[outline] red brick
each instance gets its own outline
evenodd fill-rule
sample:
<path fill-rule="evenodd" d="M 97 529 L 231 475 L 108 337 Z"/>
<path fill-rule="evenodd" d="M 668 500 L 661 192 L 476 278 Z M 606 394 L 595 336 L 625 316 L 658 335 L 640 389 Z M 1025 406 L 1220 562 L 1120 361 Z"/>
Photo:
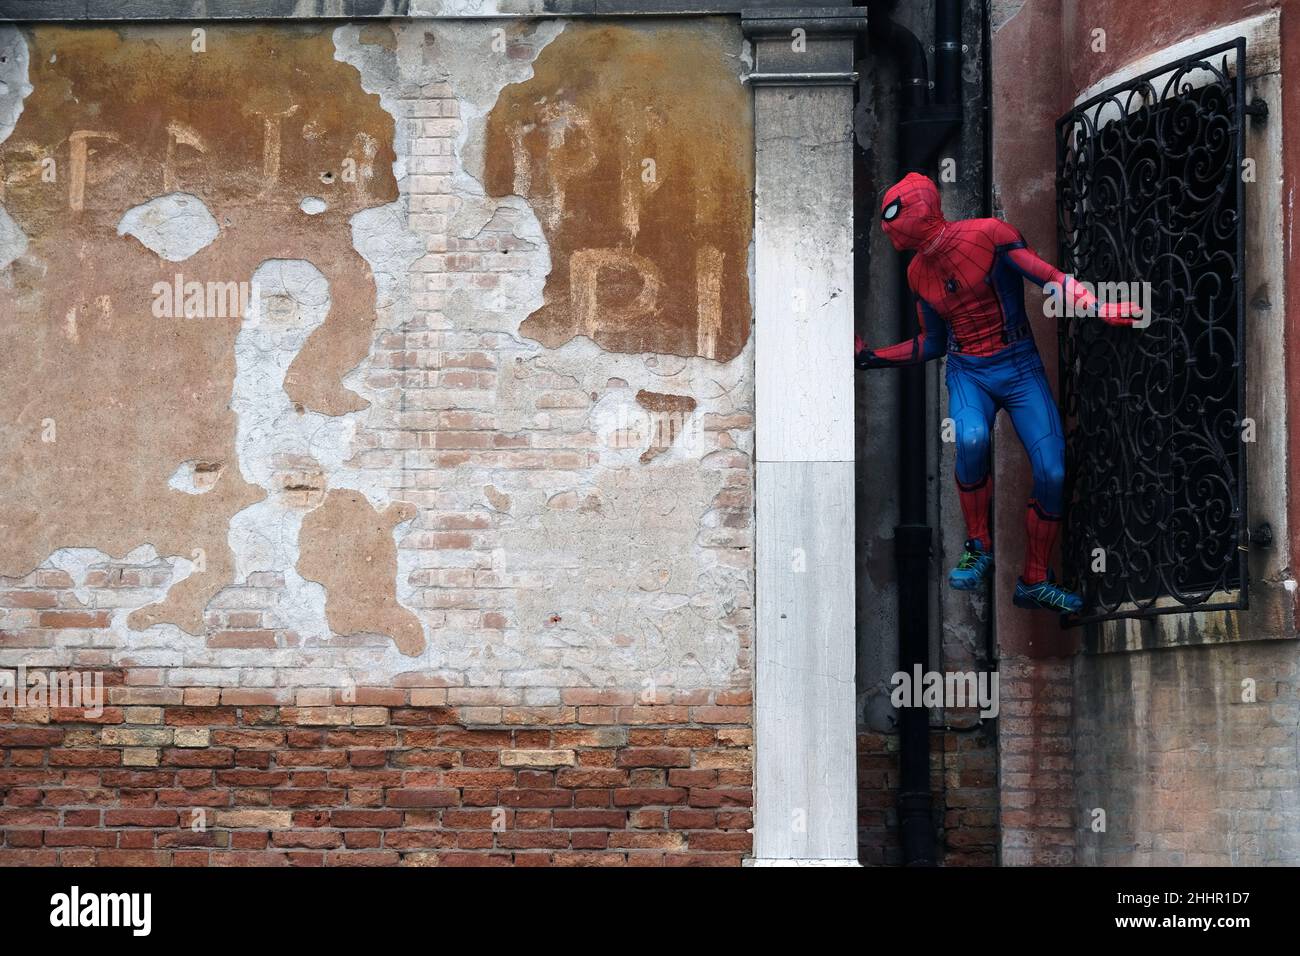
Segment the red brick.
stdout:
<path fill-rule="evenodd" d="M 570 810 L 555 810 L 554 817 L 554 822 L 557 827 L 566 828 L 596 827 L 621 829 L 626 826 L 627 818 L 626 812 L 617 810 L 574 809 Z"/>
<path fill-rule="evenodd" d="M 229 767 L 234 765 L 234 751 L 227 748 L 167 748 L 162 751 L 160 762 L 164 765 L 184 767 Z"/>
<path fill-rule="evenodd" d="M 692 807 L 750 806 L 752 802 L 752 791 L 746 790 L 716 788 L 714 789 L 695 789 L 690 791 L 689 802 Z"/>
<path fill-rule="evenodd" d="M 286 831 L 275 831 L 270 834 L 270 841 L 273 846 L 281 847 L 327 849 L 339 847 L 343 841 L 342 835 L 336 832 L 328 830 L 290 830 Z"/>
<path fill-rule="evenodd" d="M 407 830 L 386 831 L 383 842 L 386 848 L 400 850 L 431 849 L 448 849 L 456 847 L 458 842 L 458 834 L 436 830 Z M 487 846 L 491 846 L 490 833 Z"/>
<path fill-rule="evenodd" d="M 26 608 L 30 609 L 51 608 L 57 605 L 57 597 L 53 592 L 42 590 L 8 590 L 0 593 L 0 606 L 14 608 Z"/>
<path fill-rule="evenodd" d="M 512 859 L 510 853 L 492 854 L 453 852 L 438 854 L 440 865 L 450 867 L 475 867 L 498 866 L 506 867 L 511 865 Z"/>
<path fill-rule="evenodd" d="M 50 829 L 44 831 L 43 842 L 47 846 L 112 847 L 116 845 L 117 834 L 111 831 L 96 829 Z"/>
<path fill-rule="evenodd" d="M 5 833 L 5 839 L 10 847 L 41 847 L 43 840 L 42 830 L 34 829 L 30 830 L 10 829 Z"/>
<path fill-rule="evenodd" d="M 207 637 L 207 646 L 214 648 L 257 649 L 273 649 L 277 647 L 276 632 L 271 630 L 227 630 L 214 632 Z"/>
<path fill-rule="evenodd" d="M 173 706 L 166 708 L 164 715 L 165 724 L 185 726 L 234 726 L 237 722 L 237 713 L 234 707 L 195 707 Z"/>
<path fill-rule="evenodd" d="M 0 808 L 0 828 L 21 827 L 57 827 L 59 823 L 59 814 L 57 810 L 49 809 L 37 809 L 33 808 L 17 810 Z"/>
<path fill-rule="evenodd" d="M 274 749 L 283 747 L 286 737 L 285 732 L 281 730 L 257 730 L 242 728 L 238 729 L 213 729 L 210 735 L 211 746 L 247 749 L 269 748 Z"/>
<path fill-rule="evenodd" d="M 752 717 L 751 708 L 742 706 L 703 706 L 692 708 L 691 719 L 699 723 L 710 724 L 750 724 Z"/>
<path fill-rule="evenodd" d="M 334 810 L 329 813 L 329 821 L 331 825 L 346 828 L 350 827 L 365 828 L 391 828 L 400 825 L 402 821 L 402 813 L 396 810 Z"/>
<path fill-rule="evenodd" d="M 110 626 L 111 620 L 111 612 L 106 610 L 94 611 L 48 610 L 40 612 L 38 619 L 38 626 L 44 628 L 58 629 L 65 628 L 106 628 Z"/>
<path fill-rule="evenodd" d="M 125 722 L 122 707 L 104 707 L 100 713 L 93 715 L 81 708 L 51 708 L 49 712 L 50 720 L 57 723 L 92 724 L 101 725 L 115 725 Z"/>
<path fill-rule="evenodd" d="M 613 800 L 616 806 L 674 805 L 686 802 L 689 791 L 685 789 L 668 787 L 660 788 L 637 788 L 631 787 L 613 791 Z"/>
<path fill-rule="evenodd" d="M 65 732 L 63 728 L 51 727 L 37 727 L 21 728 L 0 728 L 0 747 L 47 747 L 59 745 L 64 738 Z"/>
<path fill-rule="evenodd" d="M 95 865 L 102 867 L 158 867 L 167 866 L 170 862 L 170 854 L 164 851 L 144 850 L 106 850 L 95 853 Z"/>
<path fill-rule="evenodd" d="M 439 807 L 456 806 L 459 802 L 459 791 L 448 789 L 443 790 L 429 789 L 396 789 L 387 791 L 386 802 L 389 807 Z"/>
<path fill-rule="evenodd" d="M 689 846 L 691 850 L 736 850 L 749 851 L 752 844 L 751 834 L 742 832 L 736 833 L 693 832 L 688 835 Z"/>
<path fill-rule="evenodd" d="M 622 750 L 618 755 L 618 765 L 622 767 L 689 767 L 691 762 L 690 751 L 682 748 L 654 747 L 638 748 L 630 747 Z"/>
<path fill-rule="evenodd" d="M 521 807 L 566 807 L 571 805 L 574 799 L 573 791 L 559 789 L 537 790 L 504 789 L 499 792 L 499 799 L 502 806 Z"/>
<path fill-rule="evenodd" d="M 48 756 L 48 760 L 51 767 L 115 767 L 121 764 L 122 755 L 121 750 L 106 749 L 59 749 L 51 751 Z"/>
<path fill-rule="evenodd" d="M 278 789 L 271 792 L 271 804 L 276 807 L 331 806 L 343 806 L 347 801 L 347 793 L 342 790 L 316 789 Z"/>
<path fill-rule="evenodd" d="M 567 832 L 554 830 L 515 831 L 507 831 L 497 834 L 499 847 L 513 849 L 523 849 L 568 848 L 570 844 L 570 837 Z"/>
<path fill-rule="evenodd" d="M 390 851 L 358 851 L 338 850 L 325 854 L 326 865 L 335 866 L 393 866 L 400 862 L 400 857 L 398 853 Z"/>

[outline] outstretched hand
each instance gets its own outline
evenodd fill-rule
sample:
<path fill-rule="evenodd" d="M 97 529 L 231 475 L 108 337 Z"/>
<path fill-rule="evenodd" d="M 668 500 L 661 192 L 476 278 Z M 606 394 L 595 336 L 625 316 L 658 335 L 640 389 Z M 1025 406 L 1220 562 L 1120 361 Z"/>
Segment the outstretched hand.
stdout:
<path fill-rule="evenodd" d="M 1098 317 L 1108 325 L 1120 327 L 1129 327 L 1133 325 L 1135 320 L 1142 316 L 1142 311 L 1139 306 L 1131 302 L 1125 302 L 1106 303 L 1100 304 L 1098 308 Z"/>
<path fill-rule="evenodd" d="M 1086 285 L 1066 277 L 1076 308 L 1081 309 L 1084 314 L 1094 314 L 1108 325 L 1120 327 L 1131 327 L 1136 319 L 1142 316 L 1142 308 L 1134 303 L 1125 301 L 1119 302 L 1099 302 Z"/>

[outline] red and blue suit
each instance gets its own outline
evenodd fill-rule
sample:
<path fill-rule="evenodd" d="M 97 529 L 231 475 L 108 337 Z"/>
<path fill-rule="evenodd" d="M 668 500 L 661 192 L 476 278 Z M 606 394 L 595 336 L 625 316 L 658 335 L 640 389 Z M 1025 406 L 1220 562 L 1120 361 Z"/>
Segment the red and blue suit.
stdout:
<path fill-rule="evenodd" d="M 872 350 L 856 339 L 856 364 L 860 369 L 912 365 L 947 355 L 945 375 L 956 442 L 956 479 L 968 536 L 967 551 L 950 580 L 954 587 L 975 587 L 991 565 L 990 506 L 991 502 L 990 439 L 997 411 L 1005 409 L 1028 456 L 1033 476 L 1033 490 L 1026 513 L 1027 547 L 1016 603 L 1021 604 L 1021 591 L 1043 585 L 1046 596 L 1022 605 L 1078 611 L 1080 599 L 1051 583 L 1048 562 L 1059 532 L 1063 509 L 1064 436 L 1061 422 L 1024 307 L 1024 279 L 1070 298 L 1074 309 L 1116 325 L 1131 325 L 1137 308 L 1128 303 L 1098 304 L 1088 289 L 1034 254 L 1017 228 L 994 218 L 945 221 L 938 191 L 932 180 L 913 172 L 888 190 L 882 202 L 882 227 L 897 250 L 915 252 L 906 274 L 915 298 L 919 332 L 911 340 Z"/>

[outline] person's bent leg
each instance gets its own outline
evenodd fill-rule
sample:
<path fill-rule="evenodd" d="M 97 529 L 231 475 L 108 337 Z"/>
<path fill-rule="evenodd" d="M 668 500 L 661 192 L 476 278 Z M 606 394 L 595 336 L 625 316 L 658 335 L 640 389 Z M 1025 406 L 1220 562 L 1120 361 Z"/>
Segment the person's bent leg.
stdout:
<path fill-rule="evenodd" d="M 955 429 L 956 453 L 956 484 L 967 531 L 966 545 L 957 565 L 949 575 L 950 586 L 961 591 L 980 587 L 992 568 L 990 517 L 993 484 L 990 469 L 990 436 L 996 408 L 992 399 L 973 377 L 950 360 L 947 376 L 950 415 Z"/>
<path fill-rule="evenodd" d="M 1050 557 L 1059 537 L 1064 507 L 1064 434 L 1059 414 L 1040 362 L 1023 363 L 1005 403 L 1017 433 L 1028 455 L 1033 475 L 1033 491 L 1026 510 L 1026 546 L 1023 572 L 1013 599 L 1018 606 L 1077 612 L 1083 605 L 1078 596 L 1056 584 L 1049 568 Z"/>
<path fill-rule="evenodd" d="M 963 483 L 960 477 L 956 481 L 960 503 L 967 531 L 967 538 L 982 541 L 987 548 L 991 544 L 990 521 L 993 483 L 991 473 L 986 472 L 983 477 L 969 484 Z"/>
<path fill-rule="evenodd" d="M 1034 484 L 1033 495 L 1027 504 L 1026 517 L 1027 542 L 1022 580 L 1031 584 L 1040 582 L 1048 578 L 1048 563 L 1059 536 L 1062 519 L 1062 505 L 1061 500 L 1064 477 L 1064 443 L 1053 437 L 1043 439 L 1030 451 Z"/>
<path fill-rule="evenodd" d="M 960 502 L 967 529 L 967 537 L 981 540 L 987 548 L 992 541 L 989 529 L 992 486 L 990 468 L 990 437 L 996 409 L 991 398 L 970 375 L 950 362 L 947 377 L 949 393 L 949 413 L 954 425 L 956 448 L 955 473 Z"/>

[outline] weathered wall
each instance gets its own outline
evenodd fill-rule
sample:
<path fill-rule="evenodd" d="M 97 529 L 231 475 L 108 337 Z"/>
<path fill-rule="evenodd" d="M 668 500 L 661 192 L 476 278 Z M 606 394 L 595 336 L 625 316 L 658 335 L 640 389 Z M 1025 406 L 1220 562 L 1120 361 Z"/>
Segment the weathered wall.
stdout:
<path fill-rule="evenodd" d="M 1296 503 L 1294 471 L 1295 435 L 1277 405 L 1281 395 L 1292 415 L 1298 400 L 1294 335 L 1297 307 L 1287 299 L 1282 271 L 1296 269 L 1289 242 L 1278 265 L 1269 262 L 1279 234 L 1290 238 L 1294 213 L 1289 197 L 1298 172 L 1292 104 L 1298 40 L 1294 4 L 1243 3 L 1230 9 L 1204 2 L 1185 3 L 1139 26 L 1131 10 L 1109 2 L 1080 2 L 1072 8 L 1066 29 L 1096 23 L 1108 27 L 1105 56 L 1087 55 L 1076 46 L 1067 49 L 1067 93 L 1071 96 L 1124 63 L 1221 26 L 1281 7 L 1281 76 L 1261 80 L 1257 66 L 1248 75 L 1248 95 L 1268 99 L 1269 120 L 1248 125 L 1245 154 L 1257 158 L 1261 175 L 1246 184 L 1247 414 L 1255 418 L 1263 438 L 1249 450 L 1250 528 L 1269 521 L 1282 539 L 1272 551 L 1251 553 L 1251 612 L 1233 615 L 1229 625 L 1251 643 L 1079 657 L 1075 678 L 1079 856 L 1082 863 L 1130 865 L 1294 865 L 1300 861 L 1300 649 L 1293 640 L 1269 640 L 1294 635 L 1294 580 L 1287 592 L 1279 582 L 1295 575 L 1285 559 L 1288 533 L 1294 547 Z M 1248 39 L 1248 56 L 1253 64 L 1272 45 L 1271 62 L 1278 63 L 1276 33 Z M 1284 350 L 1291 370 L 1269 378 L 1268 362 Z M 1107 811 L 1107 832 L 1095 833 L 1090 825 L 1096 807 Z M 1256 338 L 1264 327 L 1273 329 L 1265 342 Z"/>
<path fill-rule="evenodd" d="M 296 652 L 267 655 L 265 667 L 329 666 L 464 673 L 469 633 L 520 642 L 484 674 L 529 664 L 552 686 L 641 685 L 647 650 L 687 664 L 676 678 L 687 684 L 725 681 L 736 667 L 742 632 L 724 618 L 748 603 L 747 382 L 740 352 L 748 336 L 750 134 L 734 30 L 601 27 L 508 24 L 494 59 L 494 26 L 323 28 L 210 28 L 205 53 L 193 53 L 187 29 L 35 29 L 27 42 L 31 91 L 5 148 L 5 210 L 29 241 L 6 271 L 4 406 L 17 412 L 5 432 L 4 573 L 65 568 L 81 593 L 63 599 L 92 618 L 141 664 L 224 668 L 211 634 L 259 615 L 254 646 Z M 399 601 L 420 619 L 424 634 L 372 627 L 369 655 L 344 652 L 318 612 L 323 599 L 344 618 L 397 619 Z M 190 286 L 254 281 L 261 316 L 189 315 Z M 400 502 L 396 541 L 359 580 L 321 550 L 364 550 L 373 523 Z M 302 522 L 340 489 L 355 491 L 352 520 Z M 184 463 L 199 461 L 211 480 L 198 489 L 173 487 Z M 155 281 L 170 289 L 183 276 L 173 315 L 156 317 Z M 14 609 L 5 621 L 11 631 L 44 630 L 40 614 Z M 247 603 L 250 573 L 287 579 Z M 617 68 L 619 97 L 603 100 L 601 76 Z M 688 92 L 669 65 L 711 82 Z M 113 568 L 114 590 L 97 593 L 94 572 Z M 633 140 L 623 118 L 653 117 Z M 326 209 L 313 215 L 299 205 L 314 196 Z M 637 392 L 665 395 L 652 411 Z"/>
<path fill-rule="evenodd" d="M 1293 642 L 1277 642 L 1112 655 L 1080 663 L 1075 683 L 1078 838 L 1078 861 L 1086 865 L 1238 866 L 1295 865 L 1300 859 L 1300 780 L 1297 729 L 1300 724 L 1297 649 Z M 1106 832 L 1092 832 L 1096 809 L 1105 810 Z"/>
<path fill-rule="evenodd" d="M 295 807 L 196 838 L 208 850 L 274 850 L 272 862 L 302 849 L 371 852 L 383 863 L 417 849 L 569 852 L 708 851 L 731 863 L 748 844 L 752 434 L 749 278 L 752 136 L 742 40 L 734 22 L 697 20 L 610 26 L 552 21 L 407 22 L 340 26 L 207 25 L 201 53 L 188 26 L 5 30 L 0 288 L 3 526 L 0 530 L 0 667 L 109 669 L 108 725 L 7 732 L 4 786 L 47 790 L 41 810 L 7 825 L 44 831 L 72 825 L 49 806 L 48 788 L 178 788 L 176 806 Z M 527 825 L 566 831 L 537 843 L 512 843 L 476 817 L 463 833 L 399 842 L 384 831 L 439 824 L 440 807 L 551 807 Z M 141 849 L 145 860 L 170 862 L 175 845 L 159 838 L 14 844 Z M 425 808 L 418 824 L 388 809 L 347 823 L 347 812 L 384 805 Z M 76 715 L 15 709 L 14 723 L 74 721 Z M 246 283 L 247 315 L 220 303 L 228 283 Z M 309 775 L 283 746 L 320 749 Z M 598 827 L 604 840 L 567 833 L 569 827 Z M 313 837 L 275 833 L 323 826 Z"/>
<path fill-rule="evenodd" d="M 582 334 L 609 350 L 697 355 L 726 362 L 740 353 L 749 336 L 748 245 L 752 212 L 752 135 L 748 124 L 736 122 L 749 108 L 747 91 L 737 84 L 735 68 L 722 54 L 716 37 L 683 30 L 670 46 L 659 33 L 611 26 L 563 33 L 537 58 L 531 78 L 504 91 L 490 114 L 484 147 L 484 184 L 492 195 L 522 195 L 537 210 L 552 257 L 561 265 L 549 273 L 544 305 L 529 316 L 520 332 L 554 348 Z M 642 88 L 653 75 L 654 101 L 647 101 Z M 640 100 L 645 108 L 627 108 Z"/>
<path fill-rule="evenodd" d="M 1238 635 L 1255 641 L 1113 654 L 1079 653 L 1078 636 L 1017 619 L 1014 608 L 999 612 L 999 642 L 1004 654 L 1004 690 L 1023 698 L 1015 712 L 1004 702 L 1001 762 L 1004 858 L 1009 862 L 1138 865 L 1248 865 L 1296 863 L 1300 830 L 1297 671 L 1300 653 L 1292 640 L 1269 640 L 1294 633 L 1291 622 L 1265 613 L 1269 588 L 1281 589 L 1273 573 L 1263 581 L 1252 555 L 1252 615 L 1232 615 Z M 1300 68 L 1293 4 L 1192 2 L 1148 8 L 1104 0 L 1058 4 L 1031 1 L 994 3 L 994 179 L 1005 214 L 1045 251 L 1054 249 L 1051 123 L 1084 89 L 1140 58 L 1227 23 L 1282 7 L 1281 102 L 1269 102 L 1270 124 L 1285 119 L 1292 90 L 1285 81 L 1288 71 Z M 1267 225 L 1248 223 L 1248 301 L 1252 310 L 1280 301 L 1259 253 L 1280 234 Z M 1290 430 L 1290 452 L 1251 456 L 1252 489 L 1261 478 L 1274 485 L 1294 474 L 1295 429 Z M 1285 123 L 1282 175 L 1262 178 L 1247 188 L 1276 190 L 1275 210 L 1298 171 L 1294 123 Z M 1252 491 L 1251 527 L 1271 517 L 1261 511 L 1270 497 Z M 1293 212 L 1288 202 L 1281 209 L 1281 236 L 1290 237 Z M 1287 506 L 1293 548 L 1297 498 L 1292 490 Z M 1287 345 L 1287 383 L 1294 383 L 1295 350 Z M 1284 388 L 1289 415 L 1294 413 L 1300 390 Z M 1017 534 L 1015 516 L 999 524 L 998 535 Z M 1027 103 L 1025 87 L 1056 92 Z M 1269 204 L 1249 195 L 1247 210 L 1259 214 Z M 1288 303 L 1284 326 L 1290 338 L 1296 307 Z M 1259 428 L 1277 427 L 1280 416 L 1263 415 Z M 1094 830 L 1097 809 L 1105 812 L 1105 831 Z M 1105 30 L 1105 49 L 1095 47 L 1096 29 Z M 1286 270 L 1297 269 L 1286 238 Z M 1254 313 L 1247 322 L 1254 329 L 1269 317 Z M 1248 679 L 1256 691 L 1254 701 L 1242 698 Z M 1246 375 L 1260 375 L 1263 363 L 1255 360 Z M 1027 123 L 1026 109 L 1038 110 L 1036 120 Z M 1167 624 L 1190 620 L 1180 615 L 1164 619 Z M 1263 127 L 1251 126 L 1251 138 L 1263 135 Z"/>

